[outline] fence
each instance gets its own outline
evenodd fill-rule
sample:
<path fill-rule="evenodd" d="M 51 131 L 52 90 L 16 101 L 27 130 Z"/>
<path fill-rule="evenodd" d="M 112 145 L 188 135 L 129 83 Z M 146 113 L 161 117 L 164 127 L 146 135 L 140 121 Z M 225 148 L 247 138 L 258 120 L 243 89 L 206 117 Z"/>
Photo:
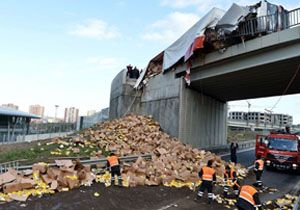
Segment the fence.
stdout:
<path fill-rule="evenodd" d="M 241 22 L 238 28 L 238 32 L 237 36 L 243 36 L 241 37 L 250 36 L 254 36 L 260 34 L 275 32 L 281 30 L 287 29 L 297 25 L 300 25 L 300 8 L 299 8 L 286 12 L 264 16 L 256 18 L 254 18 Z"/>
<path fill-rule="evenodd" d="M 0 144 L 19 143 L 17 142 L 31 141 L 45 139 L 60 136 L 67 134 L 73 133 L 76 129 L 76 124 L 72 123 L 39 123 L 41 124 L 31 123 L 29 131 L 28 129 L 28 134 L 26 134 L 26 130 L 24 128 L 16 127 L 13 129 L 6 127 L 0 127 Z"/>

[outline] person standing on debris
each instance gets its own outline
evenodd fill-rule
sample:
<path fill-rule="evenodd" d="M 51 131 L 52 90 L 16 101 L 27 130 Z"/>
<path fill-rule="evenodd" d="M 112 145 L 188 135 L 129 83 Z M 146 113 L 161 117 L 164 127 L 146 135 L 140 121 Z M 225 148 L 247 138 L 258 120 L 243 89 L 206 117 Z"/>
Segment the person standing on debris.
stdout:
<path fill-rule="evenodd" d="M 122 179 L 120 166 L 120 162 L 118 157 L 113 153 L 111 153 L 107 158 L 107 168 L 111 169 L 110 170 L 111 176 L 111 185 L 114 185 L 115 181 L 115 175 L 119 176 L 118 177 L 118 185 L 121 186 L 122 186 Z"/>
<path fill-rule="evenodd" d="M 254 210 L 257 208 L 261 210 L 262 209 L 262 205 L 260 201 L 258 192 L 254 186 L 247 185 L 243 185 L 245 186 L 242 186 L 239 192 L 238 198 L 236 204 L 239 210 Z"/>
<path fill-rule="evenodd" d="M 127 77 L 132 78 L 133 78 L 133 70 L 131 65 L 129 64 L 127 67 L 127 74 L 126 72 Z"/>
<path fill-rule="evenodd" d="M 239 191 L 239 187 L 240 187 L 238 182 L 237 173 L 228 165 L 226 165 L 225 170 L 224 177 L 224 181 L 225 185 L 224 186 L 223 193 L 224 197 L 227 197 L 230 186 L 232 186 L 234 191 L 234 193 L 237 197 Z"/>
<path fill-rule="evenodd" d="M 213 184 L 215 184 L 216 180 L 216 173 L 214 169 L 212 168 L 213 160 L 209 160 L 207 164 L 207 166 L 202 167 L 201 171 L 199 172 L 199 176 L 202 180 L 197 196 L 199 199 L 202 198 L 203 195 L 205 190 L 207 189 L 208 193 L 209 205 L 213 200 L 213 194 L 212 192 L 213 188 Z"/>
<path fill-rule="evenodd" d="M 133 70 L 133 77 L 134 79 L 138 79 L 140 74 L 140 73 L 136 66 L 135 66 Z"/>
<path fill-rule="evenodd" d="M 232 142 L 230 146 L 231 161 L 232 162 L 236 164 L 237 162 L 237 151 L 238 147 L 239 147 L 237 142 Z"/>
<path fill-rule="evenodd" d="M 254 172 L 256 176 L 256 184 L 258 187 L 262 187 L 263 183 L 262 185 L 261 177 L 263 172 L 264 166 L 264 162 L 260 155 L 258 155 L 256 160 L 254 164 Z"/>

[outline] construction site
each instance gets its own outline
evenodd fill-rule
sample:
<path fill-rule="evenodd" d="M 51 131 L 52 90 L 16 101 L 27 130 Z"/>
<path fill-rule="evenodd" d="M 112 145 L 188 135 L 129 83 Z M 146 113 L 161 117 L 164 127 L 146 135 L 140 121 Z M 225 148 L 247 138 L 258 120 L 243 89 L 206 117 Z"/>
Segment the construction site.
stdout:
<path fill-rule="evenodd" d="M 273 133 L 263 137 L 257 136 L 249 145 L 241 142 L 237 155 L 238 161 L 233 161 L 227 130 L 228 101 L 300 93 L 300 7 L 289 11 L 283 6 L 262 1 L 252 5 L 240 5 L 234 4 L 226 11 L 217 8 L 213 8 L 170 46 L 157 54 L 137 76 L 131 77 L 131 68 L 121 70 L 111 82 L 109 113 L 109 120 L 91 126 L 66 136 L 27 143 L 0 145 L 0 209 L 10 210 L 17 209 L 48 210 L 71 209 L 91 209 L 164 210 L 187 209 L 249 209 L 238 206 L 242 195 L 243 187 L 263 182 L 254 189 L 261 203 L 245 200 L 253 204 L 253 209 L 300 209 L 300 146 L 298 134 L 294 134 L 287 129 L 285 133 Z M 265 168 L 261 180 L 257 178 L 255 159 L 264 158 Z M 276 139 L 280 137 L 283 145 L 288 138 L 288 149 L 281 151 L 271 138 Z M 201 193 L 201 188 L 208 180 L 213 191 Z M 109 157 L 116 157 L 119 171 L 113 172 L 114 163 Z M 210 179 L 205 179 L 207 167 L 214 171 Z M 287 165 L 289 170 L 276 170 L 276 164 Z M 226 178 L 229 167 L 231 178 Z M 273 158 L 277 161 L 271 170 Z"/>

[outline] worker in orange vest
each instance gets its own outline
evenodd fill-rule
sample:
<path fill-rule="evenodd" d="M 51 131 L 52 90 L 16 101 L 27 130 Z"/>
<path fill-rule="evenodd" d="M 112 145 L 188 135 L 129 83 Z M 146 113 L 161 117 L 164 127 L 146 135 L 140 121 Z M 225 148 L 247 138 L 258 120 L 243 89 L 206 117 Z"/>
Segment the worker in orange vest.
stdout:
<path fill-rule="evenodd" d="M 256 208 L 261 209 L 262 209 L 262 205 L 260 201 L 258 192 L 254 186 L 247 185 L 243 185 L 245 186 L 242 186 L 239 192 L 238 198 L 236 204 L 239 210 L 255 210 Z"/>
<path fill-rule="evenodd" d="M 111 185 L 114 185 L 115 181 L 115 175 L 119 176 L 118 177 L 118 185 L 121 186 L 122 186 L 122 178 L 121 174 L 120 163 L 119 159 L 114 153 L 110 153 L 110 154 L 107 158 L 107 168 L 111 169 L 110 170 L 111 176 Z"/>
<path fill-rule="evenodd" d="M 202 182 L 200 186 L 199 191 L 197 195 L 198 199 L 202 198 L 203 195 L 205 190 L 207 189 L 208 193 L 208 203 L 210 204 L 213 200 L 213 196 L 214 196 L 212 191 L 213 189 L 213 184 L 215 184 L 216 180 L 216 174 L 214 169 L 212 168 L 213 160 L 209 160 L 207 164 L 207 166 L 202 167 L 201 171 L 199 172 L 199 176 L 202 180 Z"/>
<path fill-rule="evenodd" d="M 254 164 L 254 172 L 256 176 L 256 184 L 258 187 L 262 187 L 263 183 L 262 185 L 261 177 L 263 172 L 264 166 L 264 162 L 260 155 L 258 155 L 256 160 Z"/>
<path fill-rule="evenodd" d="M 238 181 L 237 174 L 234 169 L 233 169 L 228 165 L 227 164 L 225 168 L 224 179 L 224 186 L 223 193 L 224 197 L 227 197 L 228 195 L 228 193 L 231 183 L 234 191 L 234 193 L 237 197 L 239 190 L 239 186 L 240 188 Z"/>

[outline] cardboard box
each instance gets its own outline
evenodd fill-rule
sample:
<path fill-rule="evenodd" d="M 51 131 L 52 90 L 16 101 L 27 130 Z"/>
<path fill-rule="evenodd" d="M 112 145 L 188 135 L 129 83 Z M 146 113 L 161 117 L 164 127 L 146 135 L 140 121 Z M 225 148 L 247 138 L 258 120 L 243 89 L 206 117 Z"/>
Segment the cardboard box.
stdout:
<path fill-rule="evenodd" d="M 46 173 L 47 172 L 47 168 L 48 168 L 47 164 L 41 163 L 37 163 L 33 165 L 32 168 L 33 172 L 37 171 L 42 174 Z"/>
<path fill-rule="evenodd" d="M 5 193 L 9 193 L 16 192 L 22 190 L 22 185 L 18 182 L 12 182 L 14 183 L 9 183 L 4 185 L 3 188 L 3 192 Z"/>
<path fill-rule="evenodd" d="M 15 176 L 8 172 L 5 173 L 1 174 L 0 175 L 0 185 L 12 182 L 12 181 L 16 180 L 16 176 Z"/>

